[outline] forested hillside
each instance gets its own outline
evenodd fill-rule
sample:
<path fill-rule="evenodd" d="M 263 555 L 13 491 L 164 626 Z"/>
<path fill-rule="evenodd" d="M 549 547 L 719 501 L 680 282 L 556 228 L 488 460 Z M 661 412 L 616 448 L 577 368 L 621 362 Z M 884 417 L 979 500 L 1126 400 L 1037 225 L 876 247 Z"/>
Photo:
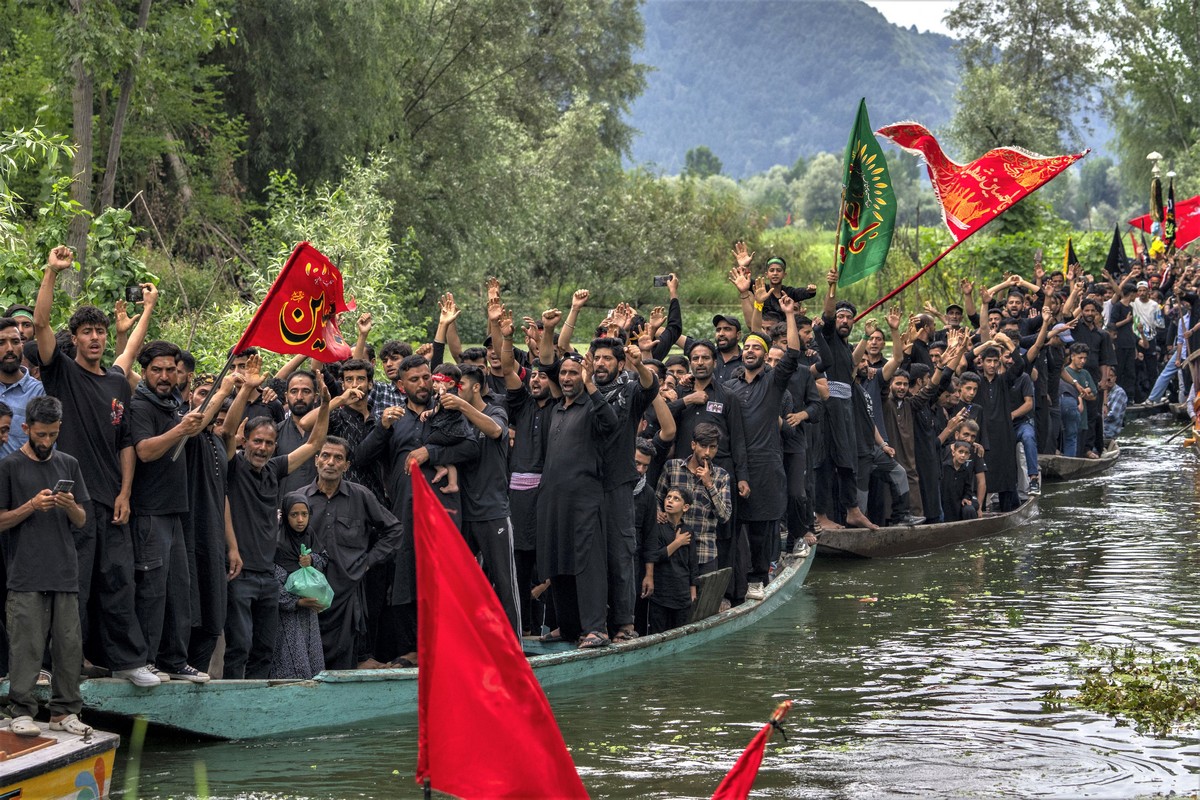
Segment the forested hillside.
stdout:
<path fill-rule="evenodd" d="M 699 145 L 707 146 L 722 160 L 724 174 L 740 177 L 822 151 L 841 151 L 859 98 L 866 96 L 873 123 L 880 124 L 915 118 L 930 126 L 942 125 L 951 117 L 959 70 L 950 37 L 896 27 L 866 3 L 837 0 L 650 0 L 644 5 L 645 41 L 637 59 L 653 67 L 642 95 L 633 102 L 629 120 L 641 133 L 633 142 L 633 161 L 654 164 L 671 174 L 680 170 L 686 150 Z"/>

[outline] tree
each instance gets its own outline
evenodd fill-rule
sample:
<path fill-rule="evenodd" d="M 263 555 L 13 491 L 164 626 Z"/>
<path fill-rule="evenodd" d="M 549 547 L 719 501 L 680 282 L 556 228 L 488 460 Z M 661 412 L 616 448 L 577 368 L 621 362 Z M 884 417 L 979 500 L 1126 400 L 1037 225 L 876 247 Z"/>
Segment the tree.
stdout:
<path fill-rule="evenodd" d="M 1095 29 L 1096 17 L 1089 0 L 961 0 L 945 19 L 949 28 L 961 41 L 959 53 L 964 69 L 952 131 L 958 146 L 978 154 L 997 146 L 1020 146 L 1046 153 L 1057 153 L 1076 148 L 1081 138 L 1073 120 L 1077 113 L 1087 109 L 1095 81 L 1097 47 L 1088 33 Z"/>
<path fill-rule="evenodd" d="M 703 179 L 715 175 L 720 175 L 722 168 L 722 161 L 706 146 L 701 145 L 688 151 L 685 156 L 685 165 L 682 172 L 683 176 Z"/>
<path fill-rule="evenodd" d="M 821 153 L 811 158 L 805 175 L 795 184 L 796 190 L 793 202 L 793 210 L 796 216 L 806 221 L 809 226 L 821 229 L 832 229 L 836 227 L 840 204 L 843 167 L 841 158 L 830 153 Z"/>

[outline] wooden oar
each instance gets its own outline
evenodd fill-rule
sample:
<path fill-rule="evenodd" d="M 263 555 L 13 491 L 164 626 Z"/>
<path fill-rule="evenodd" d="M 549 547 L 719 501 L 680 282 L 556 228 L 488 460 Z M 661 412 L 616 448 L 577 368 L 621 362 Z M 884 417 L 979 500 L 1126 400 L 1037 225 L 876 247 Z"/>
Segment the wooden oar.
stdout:
<path fill-rule="evenodd" d="M 1182 434 L 1188 431 L 1193 429 L 1193 424 L 1190 420 L 1187 425 L 1182 429 L 1169 437 L 1163 444 L 1169 443 Z"/>

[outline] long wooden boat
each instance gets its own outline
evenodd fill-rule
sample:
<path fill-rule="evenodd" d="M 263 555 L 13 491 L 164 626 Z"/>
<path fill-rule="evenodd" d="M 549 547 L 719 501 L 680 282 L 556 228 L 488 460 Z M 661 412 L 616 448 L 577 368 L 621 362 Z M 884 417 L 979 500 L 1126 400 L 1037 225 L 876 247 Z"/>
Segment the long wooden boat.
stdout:
<path fill-rule="evenodd" d="M 152 688 L 141 688 L 121 679 L 91 679 L 81 685 L 85 709 L 126 718 L 142 717 L 154 724 L 218 739 L 246 739 L 288 734 L 305 730 L 346 728 L 377 720 L 417 713 L 417 668 L 399 669 L 325 671 L 309 680 L 215 680 L 202 685 L 177 680 Z M 766 587 L 764 600 L 752 601 L 670 631 L 594 649 L 579 650 L 570 645 L 542 646 L 543 654 L 530 656 L 529 662 L 543 688 L 581 680 L 618 669 L 643 666 L 649 660 L 676 655 L 746 628 L 783 606 L 799 592 L 811 566 L 817 548 L 802 548 L 801 553 L 785 555 L 773 580 Z"/>
<path fill-rule="evenodd" d="M 121 737 L 113 733 L 95 731 L 87 737 L 46 730 L 36 737 L 23 737 L 6 730 L 0 730 L 0 798 L 79 799 L 105 798 L 109 795 L 115 755 Z"/>
<path fill-rule="evenodd" d="M 1105 472 L 1115 464 L 1120 454 L 1120 447 L 1112 443 L 1098 458 L 1093 459 L 1041 454 L 1038 455 L 1038 463 L 1043 482 L 1056 482 L 1073 480 L 1091 477 Z"/>
<path fill-rule="evenodd" d="M 974 539 L 1000 534 L 1019 527 L 1035 517 L 1037 513 L 1036 497 L 1031 497 L 1016 510 L 1005 513 L 985 513 L 980 519 L 926 525 L 885 527 L 875 530 L 860 528 L 830 529 L 819 532 L 817 549 L 824 555 L 867 558 L 893 557 L 931 550 Z"/>
<path fill-rule="evenodd" d="M 1126 421 L 1130 420 L 1142 418 L 1149 416 L 1168 413 L 1171 411 L 1169 402 L 1165 399 L 1154 403 L 1147 402 L 1127 405 L 1125 415 Z"/>

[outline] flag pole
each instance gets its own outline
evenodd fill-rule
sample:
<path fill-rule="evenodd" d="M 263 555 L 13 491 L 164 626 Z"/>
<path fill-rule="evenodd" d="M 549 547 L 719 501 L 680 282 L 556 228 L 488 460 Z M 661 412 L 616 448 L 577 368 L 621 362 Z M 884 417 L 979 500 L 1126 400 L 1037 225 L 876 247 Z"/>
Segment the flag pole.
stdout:
<path fill-rule="evenodd" d="M 224 366 L 214 380 L 213 387 L 205 398 L 201 405 L 197 410 L 203 414 L 207 408 L 211 399 L 227 374 L 233 362 L 234 356 L 232 350 Z M 178 458 L 185 446 L 186 442 L 186 438 L 179 441 L 171 455 L 171 462 L 174 463 Z"/>
<path fill-rule="evenodd" d="M 840 250 L 840 234 L 843 223 L 845 211 L 845 198 L 847 186 L 843 185 L 839 205 L 838 220 L 835 232 L 835 241 L 834 256 L 832 268 L 835 272 L 838 271 Z M 828 297 L 835 297 L 837 284 L 836 283 L 829 286 L 828 291 Z"/>
<path fill-rule="evenodd" d="M 855 321 L 860 320 L 868 314 L 902 292 L 916 281 L 965 240 L 957 240 L 897 288 L 874 303 L 856 317 Z"/>

